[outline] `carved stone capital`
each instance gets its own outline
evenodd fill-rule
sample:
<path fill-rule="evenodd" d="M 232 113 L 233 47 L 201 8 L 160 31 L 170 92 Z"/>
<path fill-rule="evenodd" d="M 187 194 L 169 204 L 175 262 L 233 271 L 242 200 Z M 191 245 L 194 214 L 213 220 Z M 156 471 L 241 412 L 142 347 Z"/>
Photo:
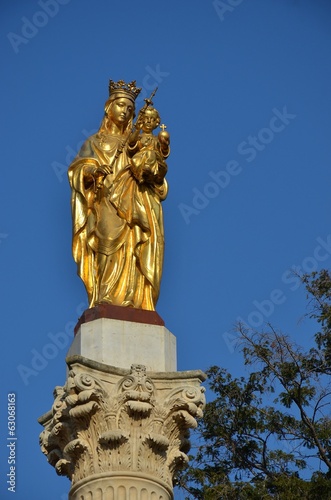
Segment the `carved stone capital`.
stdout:
<path fill-rule="evenodd" d="M 173 372 L 146 372 L 144 365 L 132 365 L 131 371 L 105 365 L 77 355 L 67 360 L 69 370 L 66 385 L 54 389 L 54 403 L 51 410 L 38 420 L 45 427 L 40 436 L 41 449 L 58 474 L 67 476 L 72 482 L 70 498 L 74 500 L 101 498 L 118 499 L 142 498 L 161 500 L 172 499 L 172 483 L 175 472 L 188 461 L 187 453 L 190 447 L 188 430 L 197 426 L 196 418 L 201 417 L 205 402 L 204 389 L 200 384 L 206 378 L 201 371 Z M 92 494 L 96 489 L 100 492 L 99 496 Z M 140 492 L 146 490 L 146 496 L 141 496 Z M 132 492 L 135 487 L 138 493 Z"/>

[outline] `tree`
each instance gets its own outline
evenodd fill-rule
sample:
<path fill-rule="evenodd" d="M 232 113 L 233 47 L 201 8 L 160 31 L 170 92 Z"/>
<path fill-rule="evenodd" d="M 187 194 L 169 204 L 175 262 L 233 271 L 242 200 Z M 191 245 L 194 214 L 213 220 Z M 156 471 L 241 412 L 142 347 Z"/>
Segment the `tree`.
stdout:
<path fill-rule="evenodd" d="M 309 315 L 320 327 L 314 338 L 314 345 L 306 351 L 296 344 L 286 335 L 277 331 L 270 325 L 262 332 L 249 330 L 244 324 L 238 324 L 236 328 L 240 339 L 240 347 L 249 375 L 235 379 L 226 369 L 214 366 L 207 371 L 210 387 L 215 394 L 215 399 L 207 404 L 203 418 L 198 427 L 199 446 L 190 466 L 178 478 L 178 486 L 187 493 L 187 499 L 220 500 L 256 499 L 303 500 L 331 500 L 331 385 L 330 381 L 331 367 L 331 277 L 328 271 L 301 276 L 311 305 Z"/>

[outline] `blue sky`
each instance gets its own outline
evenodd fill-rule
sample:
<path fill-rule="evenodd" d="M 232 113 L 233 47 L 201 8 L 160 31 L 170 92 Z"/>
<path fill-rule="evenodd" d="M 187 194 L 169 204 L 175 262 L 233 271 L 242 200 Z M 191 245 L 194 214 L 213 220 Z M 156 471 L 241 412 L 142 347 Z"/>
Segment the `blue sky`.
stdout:
<path fill-rule="evenodd" d="M 16 393 L 17 415 L 17 481 L 15 499 L 45 499 L 64 500 L 69 489 L 68 479 L 58 477 L 39 450 L 38 437 L 41 428 L 36 419 L 51 408 L 53 388 L 65 382 L 65 355 L 71 341 L 73 326 L 87 304 L 84 288 L 77 275 L 71 252 L 70 192 L 66 176 L 67 167 L 83 140 L 97 129 L 101 121 L 109 79 L 136 79 L 145 96 L 158 86 L 154 102 L 171 136 L 171 154 L 167 161 L 170 190 L 164 206 L 166 250 L 161 294 L 157 310 L 177 338 L 178 370 L 205 369 L 214 364 L 226 367 L 237 375 L 245 372 L 241 357 L 235 349 L 233 327 L 238 318 L 260 328 L 268 320 L 303 344 L 308 344 L 315 328 L 304 316 L 306 309 L 305 294 L 288 272 L 294 266 L 306 272 L 331 266 L 330 186 L 331 10 L 330 0 L 288 0 L 160 1 L 54 0 L 2 0 L 0 9 L 1 57 L 2 62 L 1 123 L 2 158 L 0 239 L 2 348 L 1 353 L 2 383 L 0 411 L 3 428 L 0 450 L 0 498 L 11 498 L 7 485 L 6 411 L 8 393 Z"/>

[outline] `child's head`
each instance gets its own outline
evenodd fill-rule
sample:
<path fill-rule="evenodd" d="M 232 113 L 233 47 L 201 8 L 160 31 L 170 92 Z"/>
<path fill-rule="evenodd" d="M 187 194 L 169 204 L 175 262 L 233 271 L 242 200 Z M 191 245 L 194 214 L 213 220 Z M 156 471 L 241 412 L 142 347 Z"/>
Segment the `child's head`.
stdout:
<path fill-rule="evenodd" d="M 145 111 L 142 118 L 142 123 L 141 127 L 144 132 L 150 132 L 156 128 L 157 128 L 161 121 L 160 116 L 158 112 L 155 108 L 149 107 L 145 110 Z"/>

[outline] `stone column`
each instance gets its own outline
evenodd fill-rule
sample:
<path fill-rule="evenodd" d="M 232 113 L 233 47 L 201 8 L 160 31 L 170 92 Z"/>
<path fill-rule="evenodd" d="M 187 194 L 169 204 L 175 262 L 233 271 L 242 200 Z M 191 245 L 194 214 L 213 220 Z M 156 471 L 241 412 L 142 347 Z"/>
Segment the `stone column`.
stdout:
<path fill-rule="evenodd" d="M 188 430 L 197 426 L 196 418 L 201 417 L 205 401 L 204 390 L 200 385 L 206 376 L 199 370 L 185 372 L 146 369 L 146 365 L 173 366 L 175 354 L 170 332 L 152 331 L 141 323 L 132 322 L 128 325 L 109 324 L 101 328 L 97 318 L 92 320 L 87 333 L 82 333 L 80 324 L 67 359 L 68 370 L 67 381 L 63 387 L 56 387 L 54 391 L 55 400 L 51 410 L 38 420 L 45 427 L 40 437 L 42 451 L 58 474 L 66 476 L 72 481 L 69 500 L 173 500 L 173 476 L 188 460 L 187 453 L 190 447 Z M 132 330 L 143 331 L 141 342 L 136 351 L 138 362 L 126 368 L 122 366 L 125 361 L 125 349 L 118 354 L 119 366 L 113 366 L 98 359 L 108 351 L 112 360 L 111 343 L 107 342 L 107 330 L 114 346 L 119 342 L 119 335 L 123 335 L 123 328 L 125 333 L 122 342 L 132 342 Z M 159 354 L 154 344 L 152 359 L 148 347 L 148 339 L 158 338 L 161 350 Z M 104 347 L 100 351 L 95 343 L 98 339 Z M 87 347 L 92 335 L 94 347 Z M 128 343 L 128 360 L 132 350 Z M 144 349 L 146 364 L 142 364 Z M 92 356 L 87 357 L 89 349 Z"/>

